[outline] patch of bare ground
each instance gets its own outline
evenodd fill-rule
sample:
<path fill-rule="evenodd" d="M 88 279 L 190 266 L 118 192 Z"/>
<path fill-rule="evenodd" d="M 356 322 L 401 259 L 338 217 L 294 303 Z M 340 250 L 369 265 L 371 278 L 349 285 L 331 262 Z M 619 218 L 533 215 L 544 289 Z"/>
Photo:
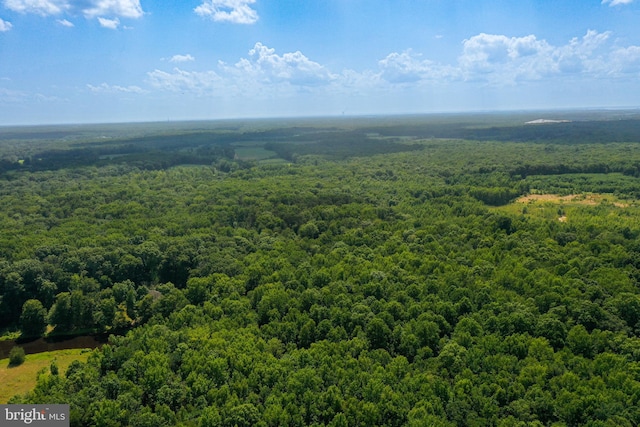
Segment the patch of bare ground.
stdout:
<path fill-rule="evenodd" d="M 593 206 L 603 203 L 607 200 L 607 196 L 600 194 L 574 194 L 562 196 L 555 194 L 533 194 L 521 197 L 515 202 L 527 204 L 537 202 L 565 203 L 569 203 Z M 613 205 L 620 208 L 624 208 L 629 207 L 629 204 L 620 202 L 614 202 Z"/>
<path fill-rule="evenodd" d="M 614 196 L 610 194 L 588 193 L 583 194 L 572 194 L 563 196 L 556 194 L 532 194 L 518 198 L 515 203 L 531 205 L 539 203 L 541 208 L 546 204 L 555 204 L 569 206 L 569 205 L 596 206 L 609 203 L 609 206 L 614 206 L 618 208 L 627 208 L 632 205 L 624 201 L 620 201 Z M 556 219 L 561 222 L 567 222 L 568 218 L 564 213 Z"/>

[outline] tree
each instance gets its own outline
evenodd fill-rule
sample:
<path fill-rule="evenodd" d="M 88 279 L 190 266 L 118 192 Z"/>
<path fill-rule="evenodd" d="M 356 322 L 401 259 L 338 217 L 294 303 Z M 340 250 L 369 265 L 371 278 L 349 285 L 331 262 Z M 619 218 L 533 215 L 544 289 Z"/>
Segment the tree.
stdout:
<path fill-rule="evenodd" d="M 536 333 L 540 336 L 547 338 L 553 347 L 557 349 L 563 347 L 567 335 L 567 331 L 565 325 L 553 316 L 541 316 L 538 321 L 536 328 Z"/>
<path fill-rule="evenodd" d="M 14 346 L 11 350 L 9 354 L 9 366 L 12 367 L 21 365 L 25 360 L 25 352 L 23 348 L 22 347 Z"/>
<path fill-rule="evenodd" d="M 2 292 L 2 309 L 0 313 L 5 314 L 0 319 L 0 326 L 5 326 L 10 324 L 14 324 L 19 315 L 19 312 L 21 305 L 26 299 L 24 295 L 25 289 L 22 278 L 18 272 L 11 271 L 2 277 L 0 275 L 0 289 Z"/>
<path fill-rule="evenodd" d="M 389 343 L 392 333 L 390 329 L 384 321 L 378 317 L 374 317 L 367 325 L 365 331 L 370 344 L 372 349 L 386 349 Z"/>
<path fill-rule="evenodd" d="M 570 350 L 577 355 L 581 355 L 588 358 L 593 356 L 593 345 L 591 335 L 587 331 L 584 326 L 580 325 L 575 325 L 569 332 L 566 340 Z"/>
<path fill-rule="evenodd" d="M 49 314 L 49 322 L 55 327 L 65 331 L 71 330 L 73 326 L 73 318 L 71 310 L 71 295 L 67 292 L 62 292 L 56 296 L 56 302 L 52 307 Z"/>
<path fill-rule="evenodd" d="M 317 238 L 320 232 L 315 222 L 309 222 L 304 224 L 299 228 L 298 232 L 301 237 L 310 238 L 312 239 Z"/>
<path fill-rule="evenodd" d="M 228 416 L 224 424 L 229 426 L 246 427 L 257 425 L 258 421 L 260 418 L 260 414 L 257 408 L 253 404 L 245 403 L 231 408 L 228 412 Z"/>
<path fill-rule="evenodd" d="M 125 413 L 121 408 L 119 402 L 105 399 L 97 402 L 92 409 L 94 414 L 93 417 L 93 422 L 96 426 L 105 427 L 114 427 L 122 425 Z"/>
<path fill-rule="evenodd" d="M 50 371 L 51 375 L 56 376 L 60 375 L 59 374 L 59 369 L 56 358 L 50 362 Z"/>
<path fill-rule="evenodd" d="M 25 302 L 22 308 L 22 313 L 20 317 L 20 323 L 22 335 L 26 337 L 41 336 L 46 330 L 47 322 L 46 320 L 47 312 L 40 301 L 36 299 L 30 299 Z"/>

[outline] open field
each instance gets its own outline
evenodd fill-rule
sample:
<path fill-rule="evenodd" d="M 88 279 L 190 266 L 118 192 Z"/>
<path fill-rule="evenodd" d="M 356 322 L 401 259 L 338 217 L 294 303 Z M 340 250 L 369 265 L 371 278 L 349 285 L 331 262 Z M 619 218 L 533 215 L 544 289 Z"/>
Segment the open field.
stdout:
<path fill-rule="evenodd" d="M 276 158 L 276 152 L 264 149 L 264 142 L 258 142 L 250 141 L 248 142 L 239 142 L 231 144 L 234 148 L 236 157 L 241 160 L 252 161 L 261 161 Z"/>
<path fill-rule="evenodd" d="M 618 200 L 615 196 L 602 194 L 574 194 L 563 196 L 555 194 L 531 194 L 517 199 L 515 203 L 529 204 L 533 204 L 537 202 L 559 204 L 572 204 L 592 206 L 603 204 L 611 204 L 616 207 L 625 208 L 630 206 L 630 202 Z"/>
<path fill-rule="evenodd" d="M 35 386 L 37 379 L 37 375 L 40 370 L 44 369 L 48 372 L 51 362 L 55 359 L 58 365 L 60 375 L 64 375 L 69 365 L 75 360 L 85 362 L 91 351 L 84 349 L 74 349 L 72 350 L 64 350 L 27 355 L 25 361 L 22 365 L 15 367 L 8 367 L 8 358 L 4 359 L 0 359 L 0 404 L 5 404 L 13 395 L 25 393 L 30 390 Z"/>
<path fill-rule="evenodd" d="M 568 195 L 548 194 L 531 194 L 519 197 L 510 204 L 493 208 L 497 212 L 507 213 L 511 215 L 520 215 L 526 218 L 534 218 L 551 221 L 573 224 L 583 223 L 598 218 L 603 218 L 612 225 L 617 224 L 622 227 L 629 223 L 630 218 L 636 218 L 640 222 L 640 213 L 638 200 L 618 197 L 612 194 L 586 192 Z"/>

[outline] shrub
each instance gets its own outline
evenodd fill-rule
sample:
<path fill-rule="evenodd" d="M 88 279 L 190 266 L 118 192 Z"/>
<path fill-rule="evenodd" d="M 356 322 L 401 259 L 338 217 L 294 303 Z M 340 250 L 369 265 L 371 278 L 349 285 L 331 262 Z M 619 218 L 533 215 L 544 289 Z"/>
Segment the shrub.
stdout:
<path fill-rule="evenodd" d="M 51 362 L 50 367 L 50 371 L 51 375 L 56 376 L 60 375 L 59 374 L 59 370 L 56 359 L 55 359 Z"/>
<path fill-rule="evenodd" d="M 25 352 L 23 348 L 16 346 L 14 346 L 11 350 L 9 354 L 9 366 L 18 366 L 25 362 Z"/>

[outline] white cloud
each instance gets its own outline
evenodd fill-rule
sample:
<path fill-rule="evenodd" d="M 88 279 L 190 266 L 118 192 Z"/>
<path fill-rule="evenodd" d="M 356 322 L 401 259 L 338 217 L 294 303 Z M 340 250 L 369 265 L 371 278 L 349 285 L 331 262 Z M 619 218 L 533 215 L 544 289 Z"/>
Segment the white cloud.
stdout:
<path fill-rule="evenodd" d="M 618 48 L 612 52 L 610 63 L 611 67 L 610 74 L 616 75 L 633 74 L 640 73 L 640 46 L 631 46 L 624 48 Z"/>
<path fill-rule="evenodd" d="M 426 61 L 419 59 L 420 55 L 413 54 L 412 50 L 408 50 L 402 53 L 392 53 L 382 60 L 379 61 L 380 68 L 382 69 L 383 78 L 393 83 L 398 83 L 415 82 L 421 80 L 424 74 L 429 72 L 431 61 Z"/>
<path fill-rule="evenodd" d="M 11 22 L 5 21 L 0 18 L 0 32 L 6 32 L 10 30 L 11 30 L 12 26 Z"/>
<path fill-rule="evenodd" d="M 0 101 L 10 103 L 17 103 L 26 101 L 30 97 L 26 93 L 18 91 L 8 89 L 0 87 Z"/>
<path fill-rule="evenodd" d="M 247 77 L 263 83 L 285 83 L 297 86 L 314 86 L 326 84 L 337 77 L 319 63 L 310 60 L 299 51 L 279 55 L 275 53 L 275 49 L 270 48 L 258 42 L 249 52 L 249 58 L 243 58 L 232 67 L 228 67 L 225 63 L 220 64 L 226 71 L 237 76 Z"/>
<path fill-rule="evenodd" d="M 619 5 L 625 5 L 630 4 L 635 0 L 602 0 L 602 4 L 609 4 L 611 7 Z"/>
<path fill-rule="evenodd" d="M 55 21 L 57 22 L 57 23 L 63 26 L 71 28 L 72 27 L 74 27 L 74 24 L 66 19 L 59 19 Z"/>
<path fill-rule="evenodd" d="M 151 85 L 159 89 L 175 92 L 188 92 L 200 95 L 208 94 L 212 95 L 216 91 L 225 88 L 222 79 L 215 71 L 194 72 L 186 71 L 176 68 L 172 72 L 168 72 L 157 70 L 147 73 L 148 78 Z"/>
<path fill-rule="evenodd" d="M 518 79 L 534 79 L 539 78 L 547 74 L 553 66 L 551 57 L 553 52 L 553 47 L 543 40 L 539 40 L 533 35 L 521 37 L 509 37 L 502 35 L 497 35 L 481 33 L 463 41 L 463 51 L 459 59 L 459 64 L 461 71 L 467 79 L 472 80 L 484 77 L 504 82 L 512 82 Z"/>
<path fill-rule="evenodd" d="M 4 0 L 5 7 L 13 11 L 21 13 L 28 13 L 37 14 L 42 16 L 57 15 L 71 8 L 69 1 L 65 0 Z"/>
<path fill-rule="evenodd" d="M 137 86 L 129 86 L 125 87 L 116 85 L 108 85 L 107 83 L 103 83 L 97 86 L 94 86 L 90 84 L 87 84 L 87 88 L 91 91 L 95 93 L 133 93 L 140 94 L 148 92 Z"/>
<path fill-rule="evenodd" d="M 563 46 L 553 46 L 545 40 L 539 40 L 533 35 L 521 37 L 508 37 L 504 35 L 480 34 L 464 40 L 462 53 L 457 64 L 467 80 L 484 80 L 489 82 L 510 84 L 520 80 L 538 80 L 546 77 L 568 75 L 579 73 L 593 76 L 607 74 L 611 69 L 610 58 L 612 51 L 609 41 L 611 33 L 590 30 L 581 38 L 574 38 Z"/>
<path fill-rule="evenodd" d="M 300 91 L 310 91 L 319 86 L 325 88 L 338 80 L 347 79 L 345 77 L 332 73 L 322 65 L 309 59 L 300 52 L 286 53 L 279 55 L 274 50 L 257 42 L 246 57 L 233 64 L 218 62 L 218 70 L 191 71 L 175 68 L 169 72 L 157 69 L 147 74 L 149 84 L 159 89 L 175 92 L 215 96 L 229 96 L 250 95 L 264 98 L 271 95 L 284 96 Z M 355 72 L 348 76 L 351 82 L 356 81 Z"/>
<path fill-rule="evenodd" d="M 195 59 L 192 55 L 188 54 L 184 55 L 177 54 L 179 55 L 174 55 L 169 61 L 174 63 L 179 62 L 186 62 L 195 61 Z"/>
<path fill-rule="evenodd" d="M 434 83 L 444 83 L 460 80 L 483 82 L 495 85 L 511 85 L 521 81 L 534 81 L 549 78 L 580 77 L 593 78 L 623 76 L 640 71 L 640 47 L 633 46 L 621 47 L 612 42 L 611 32 L 600 32 L 589 30 L 582 38 L 575 37 L 563 45 L 555 46 L 533 35 L 518 37 L 511 37 L 504 35 L 481 33 L 463 41 L 461 53 L 456 64 L 450 65 L 433 62 L 410 50 L 399 53 L 394 52 L 378 62 L 380 79 L 392 84 L 416 85 Z"/>
<path fill-rule="evenodd" d="M 382 78 L 382 73 L 369 70 L 366 70 L 362 72 L 351 70 L 343 70 L 341 74 L 332 82 L 332 89 L 343 92 L 347 92 L 365 90 L 372 90 L 385 84 Z"/>
<path fill-rule="evenodd" d="M 202 4 L 194 9 L 195 14 L 205 17 L 209 17 L 215 21 L 224 22 L 228 22 L 240 24 L 254 24 L 259 18 L 256 10 L 252 9 L 250 5 L 254 4 L 257 0 L 204 0 Z"/>
<path fill-rule="evenodd" d="M 0 87 L 0 100 L 2 103 L 13 104 L 21 104 L 25 105 L 28 103 L 39 103 L 61 101 L 65 100 L 55 96 L 50 96 L 44 95 L 40 93 L 29 93 L 21 91 L 13 90 Z"/>
<path fill-rule="evenodd" d="M 96 18 L 98 19 L 100 25 L 105 28 L 116 30 L 118 27 L 120 23 L 119 18 L 109 19 L 101 17 Z"/>
<path fill-rule="evenodd" d="M 400 93 L 413 96 L 417 103 L 425 93 L 443 93 L 445 87 L 463 89 L 462 82 L 479 82 L 489 90 L 522 82 L 553 82 L 560 87 L 599 78 L 640 78 L 640 46 L 618 46 L 609 32 L 588 31 L 583 37 L 577 37 L 557 46 L 533 35 L 518 37 L 482 33 L 463 41 L 457 62 L 450 64 L 437 63 L 411 50 L 391 53 L 379 61 L 376 69 L 334 71 L 312 60 L 299 51 L 279 54 L 272 48 L 258 42 L 244 57 L 233 63 L 218 62 L 216 70 L 187 71 L 177 67 L 170 71 L 157 69 L 148 73 L 146 83 L 155 89 L 177 93 L 219 98 L 264 100 L 275 99 L 294 99 L 298 96 L 321 99 L 337 96 L 351 98 L 376 97 L 380 99 Z M 191 55 L 174 55 L 170 61 L 178 63 Z"/>
<path fill-rule="evenodd" d="M 574 38 L 566 45 L 554 49 L 554 60 L 557 66 L 557 71 L 564 73 L 607 73 L 607 69 L 610 66 L 608 57 L 611 52 L 611 48 L 606 44 L 611 34 L 610 32 L 600 33 L 596 31 L 590 30 L 580 39 Z"/>
<path fill-rule="evenodd" d="M 378 62 L 381 72 L 381 77 L 385 80 L 391 83 L 414 83 L 422 80 L 437 79 L 449 79 L 459 77 L 459 73 L 454 67 L 437 64 L 429 60 L 422 60 L 420 54 L 415 54 L 412 50 L 408 50 L 401 53 L 394 52 Z"/>
<path fill-rule="evenodd" d="M 41 15 L 42 16 L 49 16 L 60 15 L 64 13 L 69 13 L 74 14 L 79 13 L 83 14 L 86 18 L 93 18 L 102 16 L 109 16 L 127 18 L 138 18 L 142 17 L 144 13 L 140 4 L 140 0 L 4 0 L 5 7 L 15 12 Z"/>
<path fill-rule="evenodd" d="M 127 18 L 140 18 L 144 13 L 141 7 L 139 0 L 90 0 L 91 6 L 83 9 L 82 11 L 87 18 L 109 15 L 110 16 L 117 16 Z"/>

